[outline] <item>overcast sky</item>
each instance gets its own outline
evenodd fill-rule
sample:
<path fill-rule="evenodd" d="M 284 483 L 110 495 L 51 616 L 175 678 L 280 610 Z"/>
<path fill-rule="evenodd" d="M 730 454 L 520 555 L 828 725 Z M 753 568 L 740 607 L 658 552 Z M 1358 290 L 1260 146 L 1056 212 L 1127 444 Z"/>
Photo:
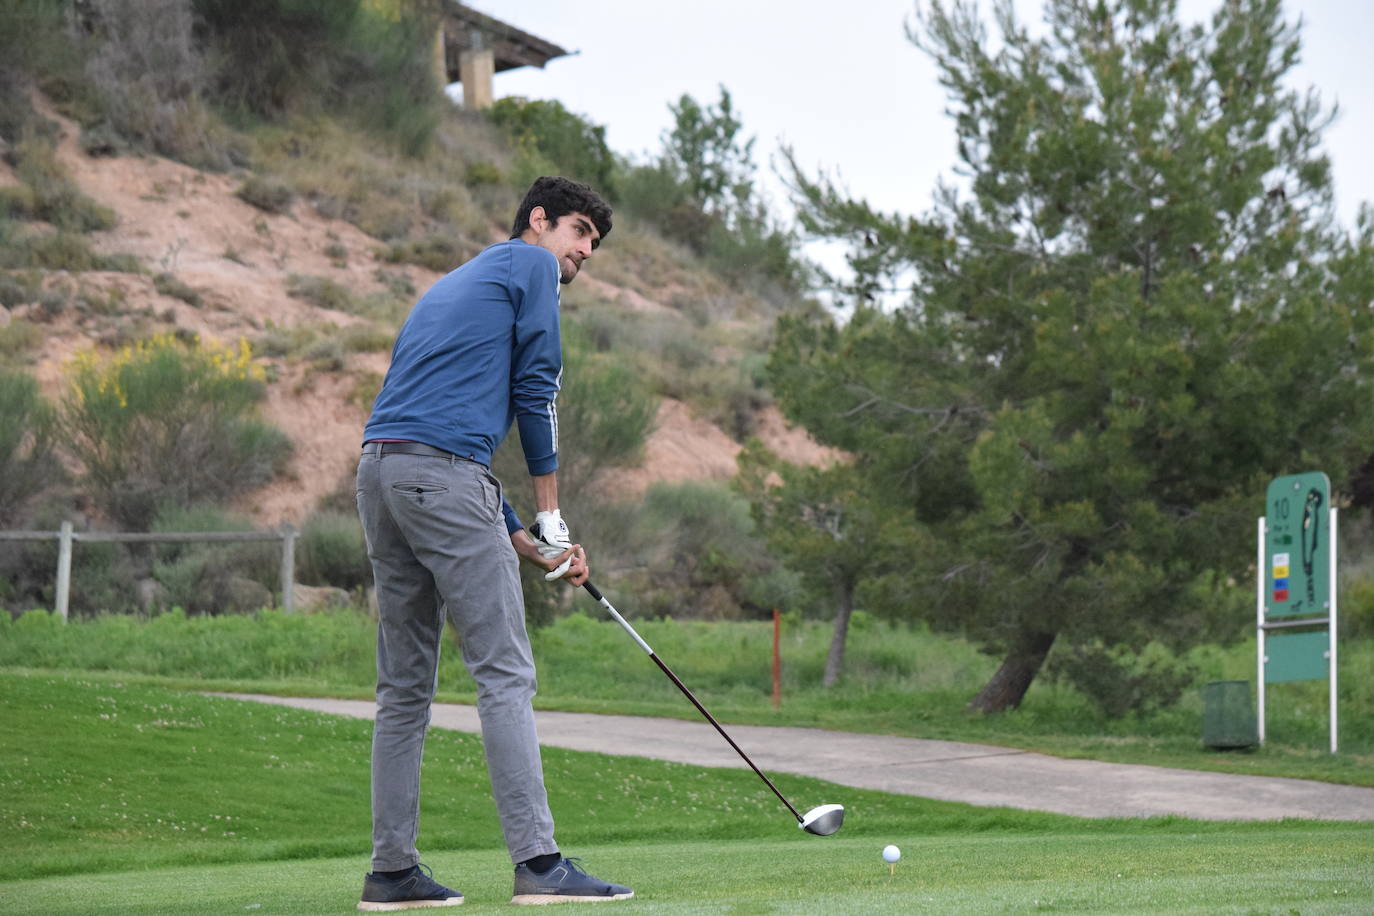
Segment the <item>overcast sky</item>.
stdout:
<path fill-rule="evenodd" d="M 579 4 L 560 0 L 467 0 L 469 5 L 576 53 L 550 62 L 545 69 L 523 68 L 495 76 L 495 95 L 552 99 L 606 127 L 608 144 L 618 153 L 643 157 L 656 150 L 672 119 L 667 106 L 686 92 L 704 104 L 718 101 L 720 84 L 729 89 L 746 134 L 754 136 L 760 176 L 775 203 L 783 204 L 781 187 L 772 175 L 779 143 L 793 147 L 802 166 L 834 174 L 853 193 L 885 211 L 922 212 L 929 208 L 935 181 L 955 166 L 954 132 L 932 64 L 906 39 L 904 26 L 916 7 L 915 0 L 793 0 L 785 4 L 746 0 L 698 0 L 692 3 L 655 3 L 644 0 L 596 0 Z M 1338 101 L 1342 114 L 1324 136 L 1333 164 L 1338 217 L 1352 228 L 1360 201 L 1374 201 L 1374 170 L 1369 164 L 1374 144 L 1374 0 L 1285 0 L 1287 15 L 1303 17 L 1303 61 L 1293 74 L 1295 86 L 1316 86 L 1325 101 Z M 1180 0 L 1181 14 L 1186 21 L 1204 20 L 1222 0 Z M 1022 20 L 1040 21 L 1040 0 L 1015 0 Z"/>

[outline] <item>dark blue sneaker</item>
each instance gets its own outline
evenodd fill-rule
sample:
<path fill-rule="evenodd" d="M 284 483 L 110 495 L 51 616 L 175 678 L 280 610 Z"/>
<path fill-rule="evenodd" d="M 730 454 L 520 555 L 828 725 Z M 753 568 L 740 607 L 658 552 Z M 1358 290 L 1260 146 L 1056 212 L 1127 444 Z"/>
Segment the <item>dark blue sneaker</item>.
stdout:
<path fill-rule="evenodd" d="M 536 873 L 524 864 L 516 865 L 513 904 L 540 905 L 544 904 L 628 899 L 635 895 L 629 887 L 607 882 L 589 875 L 576 864 L 579 860 L 564 857 L 546 873 Z"/>
<path fill-rule="evenodd" d="M 427 866 L 417 865 L 407 874 L 395 879 L 371 873 L 366 875 L 361 899 L 357 906 L 359 911 L 393 911 L 424 907 L 444 907 L 460 905 L 465 901 L 462 892 L 445 887 L 434 881 Z"/>

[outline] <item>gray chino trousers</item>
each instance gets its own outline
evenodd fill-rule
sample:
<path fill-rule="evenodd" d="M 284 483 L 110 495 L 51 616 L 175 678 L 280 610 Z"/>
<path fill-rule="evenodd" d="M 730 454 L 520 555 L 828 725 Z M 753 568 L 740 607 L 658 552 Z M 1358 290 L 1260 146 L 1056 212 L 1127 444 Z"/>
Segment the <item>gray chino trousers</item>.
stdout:
<path fill-rule="evenodd" d="M 456 629 L 464 663 L 476 683 L 483 742 L 492 790 L 509 852 L 515 863 L 556 850 L 531 702 L 537 685 L 525 620 L 517 558 L 502 517 L 500 485 L 485 466 L 463 459 L 392 453 L 379 456 L 375 445 L 366 446 L 357 471 L 357 502 L 374 574 L 379 611 L 376 708 L 372 755 L 373 871 L 394 871 L 417 864 L 421 758 L 435 689 L 445 610 Z"/>

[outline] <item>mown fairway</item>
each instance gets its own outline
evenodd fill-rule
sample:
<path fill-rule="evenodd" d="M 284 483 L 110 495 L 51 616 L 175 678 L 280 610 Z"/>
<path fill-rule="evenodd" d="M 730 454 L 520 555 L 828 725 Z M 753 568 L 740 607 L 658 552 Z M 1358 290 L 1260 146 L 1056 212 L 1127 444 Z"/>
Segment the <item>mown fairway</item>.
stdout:
<path fill-rule="evenodd" d="M 596 872 L 636 887 L 637 899 L 614 907 L 644 913 L 987 913 L 991 912 L 1354 913 L 1374 911 L 1374 826 L 1312 823 L 1224 824 L 1180 820 L 1097 821 L 897 797 L 785 776 L 785 789 L 803 802 L 841 798 L 851 810 L 842 835 L 818 839 L 799 832 L 752 774 L 552 750 L 545 754 L 561 843 Z M 322 913 L 351 911 L 367 864 L 367 722 L 105 681 L 8 673 L 0 683 L 0 911 L 22 913 Z M 438 877 L 464 890 L 470 907 L 503 907 L 510 894 L 510 869 L 499 841 L 478 742 L 471 736 L 435 731 L 427 747 L 421 847 Z M 878 852 L 886 842 L 901 845 L 904 857 L 891 877 Z"/>
<path fill-rule="evenodd" d="M 601 844 L 578 847 L 590 869 L 636 887 L 635 900 L 599 905 L 595 912 L 685 914 L 899 913 L 964 914 L 1055 912 L 1106 913 L 1290 914 L 1367 913 L 1374 909 L 1374 883 L 1369 870 L 1370 833 L 1353 829 L 1308 831 L 1300 826 L 1276 827 L 1254 834 L 1191 834 L 1182 825 L 1162 836 L 1136 833 L 910 837 L 895 833 L 885 837 L 901 844 L 905 855 L 891 878 L 879 855 L 878 838 Z M 0 884 L 5 912 L 98 913 L 344 913 L 353 911 L 361 885 L 363 858 L 353 857 L 85 875 Z M 468 899 L 461 912 L 509 910 L 510 869 L 502 850 L 428 854 L 437 876 L 461 889 Z"/>

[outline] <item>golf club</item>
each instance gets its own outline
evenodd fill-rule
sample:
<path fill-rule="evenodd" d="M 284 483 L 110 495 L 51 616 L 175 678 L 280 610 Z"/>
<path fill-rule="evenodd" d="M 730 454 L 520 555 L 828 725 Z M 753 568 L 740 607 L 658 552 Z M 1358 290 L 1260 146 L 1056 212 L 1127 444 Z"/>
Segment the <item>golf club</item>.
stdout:
<path fill-rule="evenodd" d="M 826 836 L 836 833 L 842 825 L 844 817 L 844 806 L 836 804 L 821 805 L 810 810 L 803 815 L 787 800 L 768 777 L 753 762 L 728 734 L 721 725 L 669 668 L 593 584 L 590 580 L 582 584 L 589 594 L 603 606 L 616 622 L 620 624 L 663 672 L 773 792 L 796 819 L 800 828 L 815 835 Z"/>

